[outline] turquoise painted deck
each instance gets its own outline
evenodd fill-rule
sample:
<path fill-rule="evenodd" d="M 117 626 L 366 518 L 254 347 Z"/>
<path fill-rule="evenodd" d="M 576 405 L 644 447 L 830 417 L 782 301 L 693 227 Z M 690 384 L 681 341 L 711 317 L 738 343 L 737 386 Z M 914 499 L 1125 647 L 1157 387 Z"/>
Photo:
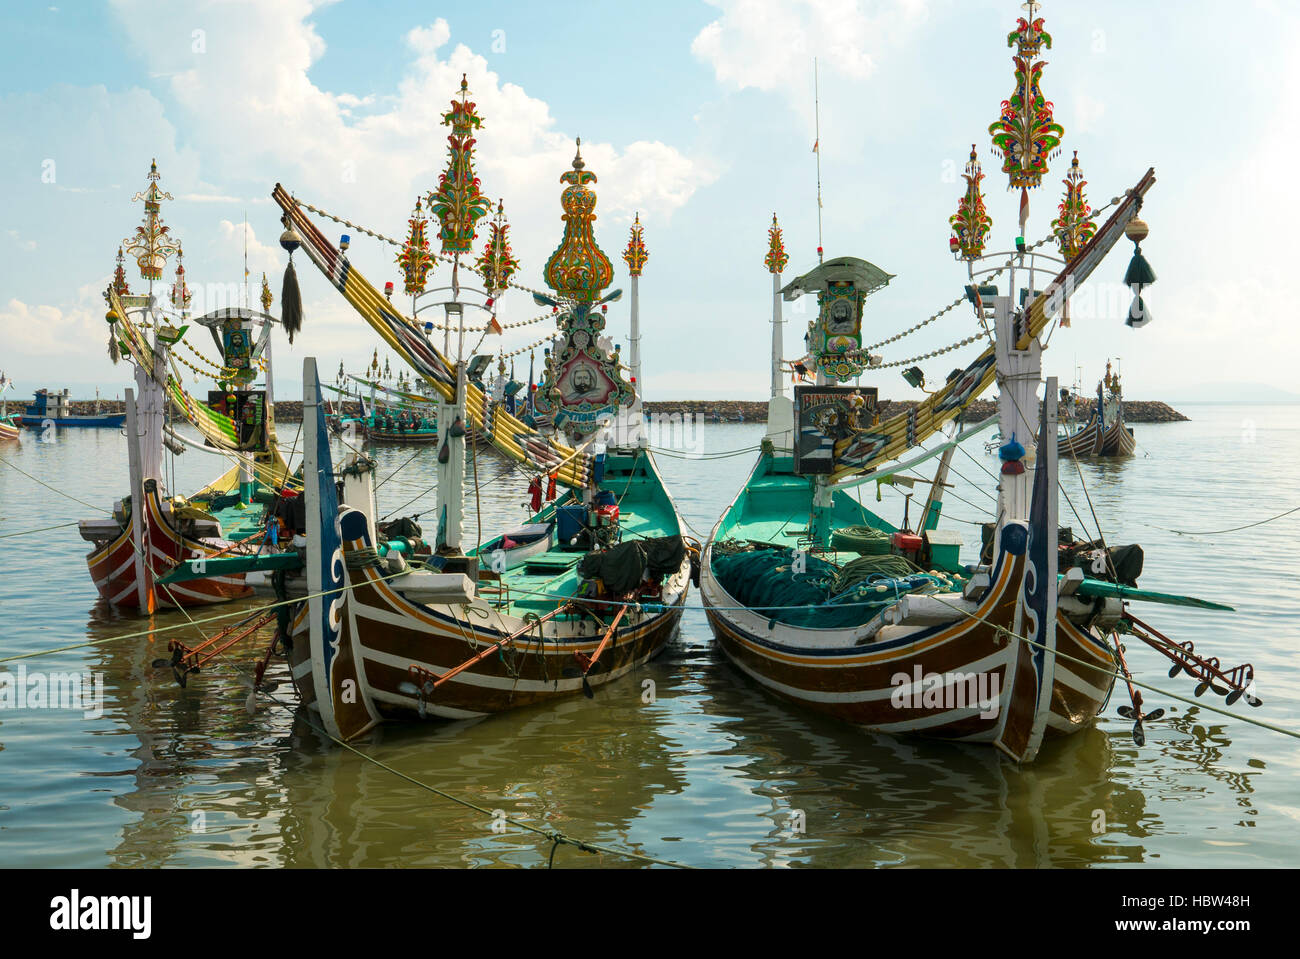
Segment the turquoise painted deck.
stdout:
<path fill-rule="evenodd" d="M 682 534 L 675 507 L 646 452 L 634 454 L 608 454 L 600 489 L 613 493 L 619 504 L 622 541 Z M 553 611 L 562 598 L 577 595 L 580 585 L 576 567 L 588 549 L 558 545 L 505 572 L 500 579 L 505 593 L 501 610 L 509 615 L 540 614 Z M 574 503 L 572 492 L 558 498 L 528 519 L 527 523 L 548 523 L 555 520 L 557 506 Z M 484 553 L 495 543 L 495 538 L 481 548 Z M 480 550 L 466 550 L 472 556 Z"/>
<path fill-rule="evenodd" d="M 813 477 L 794 475 L 793 457 L 762 453 L 748 481 L 718 526 L 714 539 L 718 541 L 729 539 L 751 540 L 786 547 L 796 547 L 807 533 L 811 516 L 814 482 Z M 834 490 L 829 528 L 836 529 L 852 526 L 869 526 L 893 534 L 898 528 L 869 510 L 845 491 Z M 857 558 L 858 554 L 831 551 L 828 543 L 819 545 L 818 554 L 838 565 Z"/>

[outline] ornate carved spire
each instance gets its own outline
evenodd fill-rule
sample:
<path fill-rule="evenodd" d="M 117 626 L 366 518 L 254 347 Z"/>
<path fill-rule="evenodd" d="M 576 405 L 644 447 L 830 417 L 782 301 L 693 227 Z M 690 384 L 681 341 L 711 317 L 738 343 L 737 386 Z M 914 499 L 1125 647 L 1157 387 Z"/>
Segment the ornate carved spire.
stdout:
<path fill-rule="evenodd" d="M 490 236 L 482 254 L 475 263 L 474 268 L 481 274 L 489 297 L 494 298 L 506 290 L 509 281 L 518 268 L 520 262 L 512 256 L 508 233 L 509 227 L 504 214 L 503 201 L 499 201 L 497 212 L 490 226 Z"/>
<path fill-rule="evenodd" d="M 560 244 L 547 261 L 543 272 L 548 283 L 561 296 L 579 303 L 590 303 L 599 299 L 601 291 L 612 282 L 613 274 L 611 262 L 596 243 L 593 233 L 594 212 L 597 196 L 586 184 L 596 182 L 595 173 L 587 172 L 581 156 L 579 138 L 572 170 L 562 175 L 560 181 L 569 184 L 562 193 L 564 234 Z"/>
<path fill-rule="evenodd" d="M 428 220 L 423 216 L 421 201 L 417 199 L 411 217 L 408 221 L 409 226 L 407 238 L 396 258 L 397 263 L 401 269 L 405 280 L 404 290 L 409 295 L 416 295 L 424 291 L 428 274 L 433 265 L 433 258 L 426 233 Z"/>
<path fill-rule="evenodd" d="M 113 288 L 119 297 L 129 295 L 130 291 L 126 277 L 124 267 L 124 254 L 120 245 L 116 257 L 116 266 L 113 277 Z"/>
<path fill-rule="evenodd" d="M 177 310 L 183 312 L 188 310 L 192 296 L 185 282 L 185 269 L 183 265 L 183 252 L 178 244 L 176 250 L 177 262 L 175 276 L 175 281 L 171 289 L 170 301 Z"/>
<path fill-rule="evenodd" d="M 1041 47 L 1051 48 L 1052 37 L 1043 30 L 1043 18 L 1034 16 L 1040 3 L 1030 0 L 1025 5 L 1029 18 L 1019 18 L 1017 28 L 1008 35 L 1008 46 L 1017 46 L 1017 53 L 1013 58 L 1016 88 L 1011 97 L 1001 104 L 1001 117 L 989 127 L 995 152 L 1004 158 L 1003 171 L 1008 174 L 1010 187 L 1025 189 L 1038 187 L 1048 170 L 1047 160 L 1056 154 L 1064 129 L 1053 119 L 1053 104 L 1044 98 L 1040 89 L 1041 74 L 1046 61 L 1036 60 Z"/>
<path fill-rule="evenodd" d="M 148 178 L 150 182 L 146 190 L 134 195 L 132 201 L 143 200 L 145 209 L 144 221 L 126 241 L 125 252 L 136 259 L 142 277 L 149 280 L 161 279 L 167 257 L 179 250 L 180 244 L 170 236 L 170 229 L 163 224 L 160 213 L 162 200 L 173 200 L 172 194 L 161 191 L 158 185 L 160 179 L 154 159 Z"/>
<path fill-rule="evenodd" d="M 438 219 L 441 225 L 439 236 L 444 254 L 470 253 L 476 234 L 476 222 L 490 212 L 490 201 L 480 192 L 480 182 L 474 172 L 474 132 L 483 122 L 476 112 L 476 104 L 468 99 L 468 84 L 463 74 L 458 100 L 451 100 L 451 110 L 443 115 L 443 125 L 451 127 L 453 133 L 448 137 L 449 153 L 447 167 L 440 177 L 437 191 L 431 192 L 427 198 L 429 212 Z"/>
<path fill-rule="evenodd" d="M 789 258 L 784 246 L 782 232 L 774 212 L 772 220 L 772 225 L 769 229 L 769 247 L 764 259 L 764 263 L 770 273 L 777 274 L 783 272 Z"/>
<path fill-rule="evenodd" d="M 957 213 L 950 217 L 952 232 L 950 239 L 950 249 L 964 259 L 973 260 L 983 255 L 985 239 L 991 228 L 992 221 L 986 209 L 981 183 L 984 177 L 973 143 L 968 164 L 965 168 L 966 191 L 960 201 Z"/>
<path fill-rule="evenodd" d="M 262 279 L 262 285 L 260 295 L 260 301 L 262 306 L 263 312 L 269 314 L 270 309 L 273 301 L 273 297 L 269 286 L 266 274 L 264 273 Z"/>
<path fill-rule="evenodd" d="M 1065 188 L 1063 200 L 1059 207 L 1059 217 L 1051 225 L 1062 255 L 1068 261 L 1077 255 L 1096 233 L 1097 227 L 1092 217 L 1092 208 L 1086 201 L 1084 190 L 1086 185 L 1075 150 L 1070 169 L 1063 182 Z"/>
<path fill-rule="evenodd" d="M 643 239 L 643 228 L 639 221 L 639 211 L 630 230 L 629 241 L 625 250 L 622 255 L 628 266 L 630 276 L 640 276 L 644 265 L 648 258 L 648 252 Z"/>

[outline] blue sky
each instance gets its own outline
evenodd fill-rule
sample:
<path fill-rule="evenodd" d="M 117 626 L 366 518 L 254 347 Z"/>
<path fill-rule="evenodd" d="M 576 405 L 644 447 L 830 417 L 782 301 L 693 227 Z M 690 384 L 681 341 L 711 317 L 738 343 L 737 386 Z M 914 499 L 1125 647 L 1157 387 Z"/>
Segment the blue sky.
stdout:
<path fill-rule="evenodd" d="M 826 255 L 860 255 L 898 276 L 868 304 L 867 331 L 873 342 L 913 325 L 960 294 L 965 272 L 947 253 L 948 221 L 961 191 L 959 172 L 973 141 L 984 165 L 997 249 L 1015 235 L 1016 201 L 989 150 L 988 126 L 1013 84 L 1006 38 L 1021 8 L 1004 0 L 870 0 L 524 4 L 271 0 L 28 4 L 7 10 L 8 53 L 0 68 L 0 181 L 6 184 L 0 242 L 0 364 L 25 392 L 47 385 L 118 396 L 129 376 L 107 360 L 101 299 L 118 244 L 140 220 L 140 205 L 131 203 L 156 155 L 170 201 L 163 216 L 184 244 L 190 285 L 211 298 L 240 279 L 246 214 L 254 276 L 266 270 L 278 295 L 283 259 L 270 189 L 279 180 L 304 199 L 394 236 L 402 234 L 413 198 L 433 186 L 444 159 L 445 130 L 436 123 L 464 71 L 484 119 L 478 167 L 487 194 L 504 198 L 525 283 L 541 286 L 540 267 L 560 236 L 559 178 L 579 137 L 599 184 L 597 236 L 627 286 L 619 254 L 639 210 L 651 256 L 642 280 L 645 380 L 649 399 L 765 396 L 770 281 L 761 264 L 772 211 L 785 227 L 791 275 L 816 260 L 812 57 L 819 57 Z M 1032 194 L 1030 237 L 1048 232 L 1072 150 L 1078 150 L 1094 206 L 1105 203 L 1154 165 L 1159 179 L 1143 212 L 1153 232 L 1143 248 L 1160 279 L 1146 297 L 1155 321 L 1134 332 L 1113 312 L 1077 300 L 1074 327 L 1054 333 L 1045 372 L 1094 382 L 1108 356 L 1121 356 L 1130 398 L 1188 397 L 1202 383 L 1255 381 L 1296 390 L 1299 346 L 1288 253 L 1300 108 L 1300 70 L 1291 58 L 1298 12 L 1285 4 L 1145 3 L 1053 1 L 1041 9 L 1054 39 L 1042 85 L 1067 133 L 1045 186 Z M 301 271 L 307 318 L 297 344 L 276 343 L 281 396 L 296 391 L 302 355 L 361 369 L 377 340 L 314 270 Z M 886 350 L 887 363 L 939 348 L 973 332 L 970 310 L 958 310 Z M 351 259 L 375 283 L 398 278 L 389 248 L 355 237 Z M 1130 251 L 1117 248 L 1098 275 L 1096 303 L 1127 303 L 1115 293 Z M 960 351 L 921 364 L 932 381 L 970 358 Z M 536 315 L 520 293 L 502 304 L 505 322 Z M 883 396 L 916 396 L 892 370 L 879 379 Z M 800 354 L 803 315 L 790 314 L 786 353 Z M 537 338 L 536 325 L 506 336 L 506 351 Z M 611 311 L 610 329 L 626 334 L 626 299 Z"/>

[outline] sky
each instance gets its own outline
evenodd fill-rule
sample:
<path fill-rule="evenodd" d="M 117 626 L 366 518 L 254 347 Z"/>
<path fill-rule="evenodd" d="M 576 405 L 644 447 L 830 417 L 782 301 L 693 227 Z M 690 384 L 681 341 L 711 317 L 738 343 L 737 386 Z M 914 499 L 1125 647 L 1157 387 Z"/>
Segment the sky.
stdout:
<path fill-rule="evenodd" d="M 788 280 L 817 262 L 816 159 L 820 156 L 825 256 L 862 256 L 897 277 L 868 301 L 863 334 L 873 343 L 912 327 L 961 295 L 966 269 L 948 253 L 949 221 L 963 189 L 960 173 L 973 142 L 983 163 L 994 250 L 1011 246 L 1018 209 L 986 132 L 1014 85 L 1007 37 L 1022 9 L 1009 0 L 667 0 L 653 4 L 562 2 L 448 4 L 426 0 L 112 0 L 108 2 L 6 3 L 7 54 L 0 62 L 0 169 L 5 217 L 0 227 L 0 368 L 16 380 L 18 397 L 44 386 L 120 397 L 130 373 L 107 358 L 103 297 L 118 246 L 139 222 L 151 158 L 171 195 L 162 217 L 182 243 L 195 306 L 227 297 L 243 275 L 244 246 L 255 283 L 265 271 L 278 301 L 284 262 L 273 185 L 377 232 L 401 238 L 415 198 L 434 188 L 447 154 L 442 115 L 465 73 L 483 121 L 476 161 L 485 194 L 504 200 L 522 283 L 542 288 L 541 267 L 561 236 L 560 181 L 580 136 L 587 169 L 598 176 L 596 237 L 615 265 L 615 287 L 629 287 L 621 252 L 638 212 L 650 255 L 640 285 L 646 399 L 765 399 L 769 381 L 771 280 L 762 263 L 774 211 L 786 234 Z M 1300 392 L 1300 337 L 1287 230 L 1295 230 L 1295 161 L 1300 145 L 1300 62 L 1293 57 L 1300 7 L 1283 3 L 1210 4 L 1050 0 L 1040 8 L 1053 39 L 1041 85 L 1066 133 L 1043 187 L 1031 193 L 1030 241 L 1048 234 L 1075 149 L 1097 207 L 1155 168 L 1157 180 L 1141 213 L 1152 230 L 1142 249 L 1159 279 L 1143 296 L 1154 320 L 1140 331 L 1125 327 L 1127 241 L 1118 246 L 1073 303 L 1073 326 L 1053 332 L 1043 372 L 1089 387 L 1118 356 L 1130 399 L 1217 398 L 1215 383 L 1257 384 Z M 297 395 L 304 355 L 360 372 L 380 341 L 305 258 L 297 258 L 304 302 L 303 333 L 275 343 L 278 396 Z M 973 312 L 962 306 L 880 351 L 889 363 L 943 348 L 975 332 Z M 324 220 L 325 234 L 352 233 L 351 262 L 377 286 L 400 279 L 392 248 Z M 974 357 L 978 345 L 919 362 L 931 384 Z M 800 356 L 808 305 L 787 305 L 786 356 Z M 495 337 L 484 349 L 512 351 L 542 336 L 538 324 Z M 539 314 L 525 294 L 510 292 L 499 306 L 505 324 Z M 884 398 L 919 398 L 894 369 L 872 378 Z M 609 331 L 626 342 L 628 297 L 610 308 Z M 814 116 L 814 57 L 818 61 L 819 131 Z"/>

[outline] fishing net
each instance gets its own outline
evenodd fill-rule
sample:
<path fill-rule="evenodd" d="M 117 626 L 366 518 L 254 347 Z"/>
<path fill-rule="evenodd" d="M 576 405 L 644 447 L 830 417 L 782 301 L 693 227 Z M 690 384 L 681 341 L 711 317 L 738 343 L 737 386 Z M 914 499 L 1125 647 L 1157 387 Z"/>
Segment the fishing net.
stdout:
<path fill-rule="evenodd" d="M 713 544 L 712 569 L 720 585 L 739 603 L 776 622 L 808 628 L 839 629 L 863 625 L 908 593 L 929 593 L 956 589 L 959 578 L 922 571 L 901 555 L 865 556 L 839 567 L 818 557 L 789 549 L 726 541 Z"/>

